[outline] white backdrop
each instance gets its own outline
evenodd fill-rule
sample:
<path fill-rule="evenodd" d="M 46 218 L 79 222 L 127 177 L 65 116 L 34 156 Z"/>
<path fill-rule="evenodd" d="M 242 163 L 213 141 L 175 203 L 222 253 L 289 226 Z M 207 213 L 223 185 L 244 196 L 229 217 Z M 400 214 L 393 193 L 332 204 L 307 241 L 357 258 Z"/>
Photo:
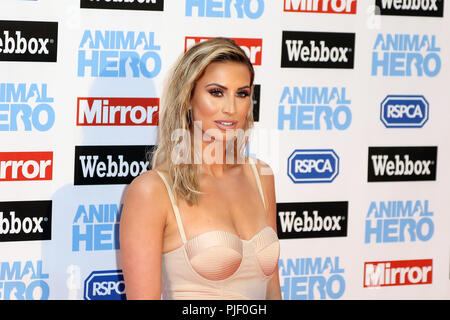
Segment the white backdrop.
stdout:
<path fill-rule="evenodd" d="M 140 171 L 139 157 L 148 145 L 155 145 L 160 93 L 169 69 L 191 38 L 223 36 L 240 39 L 255 59 L 256 84 L 260 85 L 259 115 L 250 145 L 250 153 L 270 164 L 275 174 L 281 245 L 280 278 L 284 299 L 450 299 L 450 219 L 447 202 L 449 194 L 450 131 L 448 126 L 450 15 L 448 3 L 444 8 L 443 17 L 417 16 L 422 11 L 399 7 L 396 15 L 379 15 L 391 1 L 382 1 L 383 7 L 375 7 L 375 1 L 321 1 L 314 12 L 313 1 L 255 0 L 236 1 L 214 0 L 143 1 L 129 1 L 31 0 L 1 0 L 0 8 L 0 169 L 0 299 L 122 299 L 126 290 L 121 277 L 120 253 L 117 239 L 121 200 L 128 181 Z M 394 161 L 401 147 L 414 147 L 408 157 L 431 169 L 431 178 L 424 172 L 425 181 L 412 181 L 415 175 L 385 174 L 383 178 L 397 176 L 400 181 L 369 182 L 368 171 L 373 161 L 368 147 L 392 147 L 389 159 Z M 389 128 L 380 119 L 381 105 L 387 96 L 397 96 L 404 101 L 386 104 L 414 106 L 402 119 L 422 120 L 422 126 Z M 119 105 L 143 106 L 124 115 L 124 122 L 89 111 L 96 100 L 100 111 Z M 10 21 L 57 22 L 57 36 L 43 37 L 51 26 L 15 24 Z M 308 172 L 301 164 L 318 163 L 329 182 L 317 182 L 319 171 Z M 432 2 L 442 9 L 443 1 L 418 1 L 429 9 L 425 14 L 434 13 Z M 323 155 L 323 150 L 334 150 L 323 162 L 300 162 Z M 326 49 L 331 54 L 327 62 L 313 61 L 322 45 L 330 47 L 319 52 L 326 61 Z M 384 210 L 380 207 L 388 206 L 411 207 L 409 211 Z M 21 30 L 21 37 L 36 37 L 35 43 L 28 39 L 26 50 L 16 30 Z M 163 5 L 163 10 L 132 10 L 146 6 Z M 386 59 L 386 68 L 374 66 L 374 58 Z M 319 101 L 305 94 L 315 91 L 326 98 Z M 425 147 L 437 147 L 437 159 L 425 151 Z M 287 212 L 296 212 L 297 224 L 289 222 Z M 80 8 L 83 3 L 102 6 L 106 8 Z M 21 50 L 35 53 L 25 62 Z M 89 173 L 95 159 L 104 162 Z M 56 53 L 56 61 L 35 61 L 49 57 Z M 297 149 L 296 157 L 290 166 L 287 161 Z M 423 75 L 416 70 L 425 63 Z M 421 100 L 410 96 L 423 96 L 428 105 Z M 327 4 L 330 12 L 319 12 Z M 397 119 L 391 108 L 391 122 Z M 110 159 L 118 160 L 116 170 Z M 13 41 L 18 51 L 11 52 Z M 79 177 L 84 173 L 95 178 Z M 86 118 L 78 116 L 84 110 Z M 283 46 L 287 56 L 282 58 Z"/>

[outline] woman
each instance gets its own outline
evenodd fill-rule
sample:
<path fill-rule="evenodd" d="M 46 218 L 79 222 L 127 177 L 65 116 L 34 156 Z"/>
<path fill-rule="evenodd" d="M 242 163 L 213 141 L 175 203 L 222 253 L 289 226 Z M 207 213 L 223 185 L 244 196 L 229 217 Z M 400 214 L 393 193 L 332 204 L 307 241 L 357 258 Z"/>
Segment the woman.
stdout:
<path fill-rule="evenodd" d="M 278 271 L 279 243 L 276 233 L 276 205 L 273 174 L 269 166 L 261 161 L 242 156 L 248 135 L 238 135 L 253 126 L 252 101 L 254 70 L 244 51 L 232 41 L 224 38 L 215 38 L 195 45 L 180 57 L 171 73 L 163 96 L 158 147 L 152 157 L 152 169 L 138 177 L 128 187 L 121 219 L 120 238 L 122 266 L 128 299 L 175 299 L 281 299 Z"/>

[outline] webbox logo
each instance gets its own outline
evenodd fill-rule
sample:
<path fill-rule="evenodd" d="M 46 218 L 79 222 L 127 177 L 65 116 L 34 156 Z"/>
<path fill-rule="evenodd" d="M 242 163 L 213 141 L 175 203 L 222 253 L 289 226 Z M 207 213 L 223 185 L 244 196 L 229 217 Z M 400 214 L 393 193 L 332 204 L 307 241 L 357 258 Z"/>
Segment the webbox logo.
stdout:
<path fill-rule="evenodd" d="M 368 182 L 380 182 L 403 181 L 429 181 L 436 180 L 437 154 L 437 147 L 432 146 L 430 147 L 369 147 L 368 158 Z"/>
<path fill-rule="evenodd" d="M 135 10 L 158 11 L 163 11 L 164 4 L 164 0 L 80 0 L 80 8 L 101 9 L 108 9 L 131 10 Z"/>
<path fill-rule="evenodd" d="M 428 121 L 429 115 L 429 104 L 425 97 L 417 95 L 388 95 L 381 104 L 380 119 L 386 128 L 421 128 Z"/>
<path fill-rule="evenodd" d="M 328 68 L 353 69 L 354 63 L 355 33 L 316 32 L 282 31 L 282 43 L 281 68 Z"/>
<path fill-rule="evenodd" d="M 382 34 L 378 34 L 373 48 L 372 59 L 372 67 L 371 76 L 377 76 L 380 74 L 383 76 L 391 76 L 404 77 L 419 76 L 436 77 L 440 72 L 442 67 L 442 63 L 440 55 L 441 48 L 437 46 L 437 35 L 403 34 Z"/>
<path fill-rule="evenodd" d="M 51 233 L 52 201 L 12 201 L 8 202 L 0 202 L 0 242 L 18 241 L 51 240 Z"/>
<path fill-rule="evenodd" d="M 53 158 L 53 152 L 0 152 L 0 182 L 5 181 L 21 181 L 44 180 L 52 180 Z"/>
<path fill-rule="evenodd" d="M 102 97 L 88 97 L 90 98 L 79 97 L 77 100 L 77 126 L 153 126 L 158 125 L 159 117 L 159 98 L 124 98 Z"/>
<path fill-rule="evenodd" d="M 136 177 L 149 169 L 150 162 L 146 157 L 148 153 L 156 146 L 75 146 L 75 162 L 74 185 L 89 185 L 112 184 L 128 184 Z"/>
<path fill-rule="evenodd" d="M 424 259 L 422 260 L 411 260 L 389 261 L 365 262 L 364 265 L 364 288 L 409 285 L 417 285 L 432 284 L 433 264 L 432 259 Z"/>
<path fill-rule="evenodd" d="M 347 237 L 348 209 L 348 202 L 309 202 L 307 203 L 277 203 L 277 222 L 278 238 L 283 239 L 313 238 L 332 237 Z"/>
<path fill-rule="evenodd" d="M 378 9 L 376 14 L 384 15 L 407 16 L 439 17 L 443 17 L 444 9 L 444 0 L 376 0 L 375 3 Z"/>
<path fill-rule="evenodd" d="M 341 268 L 339 256 L 329 257 L 302 258 L 290 259 L 279 259 L 279 266 L 280 284 L 283 300 L 303 300 L 328 299 L 338 299 L 342 297 L 345 292 L 346 284 L 344 276 L 345 270 Z"/>
<path fill-rule="evenodd" d="M 284 12 L 301 12 L 324 13 L 347 14 L 356 14 L 357 8 L 357 0 L 284 0 Z"/>
<path fill-rule="evenodd" d="M 10 21 L 0 20 L 0 61 L 14 61 L 49 62 L 57 62 L 57 57 L 58 22 L 15 21 Z"/>
<path fill-rule="evenodd" d="M 0 83 L 0 131 L 31 131 L 35 130 L 43 132 L 49 130 L 53 127 L 55 120 L 55 112 L 53 106 L 54 98 L 48 96 L 48 89 L 47 84 L 27 83 Z"/>
<path fill-rule="evenodd" d="M 234 40 L 237 45 L 241 47 L 241 48 L 246 54 L 254 66 L 259 66 L 262 62 L 262 38 L 229 38 Z M 190 47 L 195 44 L 205 40 L 211 39 L 214 37 L 201 37 L 185 36 L 185 52 Z"/>
<path fill-rule="evenodd" d="M 155 43 L 155 32 L 141 32 L 117 30 L 90 30 L 88 29 L 84 31 L 79 47 L 78 54 L 78 77 L 84 77 L 88 76 L 95 77 L 105 77 L 120 78 L 129 77 L 140 78 L 138 77 L 152 78 L 156 77 L 160 72 L 162 63 L 159 52 L 161 47 Z"/>
<path fill-rule="evenodd" d="M 279 103 L 278 114 L 278 130 L 285 130 L 285 124 L 289 124 L 289 130 L 331 130 L 335 129 L 340 131 L 345 130 L 349 127 L 352 121 L 352 113 L 350 108 L 351 102 L 347 95 L 347 88 L 329 87 L 291 87 L 285 86 L 283 90 Z"/>
<path fill-rule="evenodd" d="M 0 300 L 49 300 L 50 288 L 48 283 L 49 275 L 48 273 L 44 273 L 43 262 L 42 260 L 32 261 L 34 260 L 28 260 L 24 261 L 15 261 L 11 262 L 7 261 L 0 261 Z"/>
<path fill-rule="evenodd" d="M 236 1 L 226 0 L 185 0 L 185 16 L 193 17 L 195 12 L 198 17 L 225 18 L 236 18 L 241 19 L 246 18 L 253 19 L 257 19 L 261 17 L 264 11 L 264 0 L 240 0 Z"/>

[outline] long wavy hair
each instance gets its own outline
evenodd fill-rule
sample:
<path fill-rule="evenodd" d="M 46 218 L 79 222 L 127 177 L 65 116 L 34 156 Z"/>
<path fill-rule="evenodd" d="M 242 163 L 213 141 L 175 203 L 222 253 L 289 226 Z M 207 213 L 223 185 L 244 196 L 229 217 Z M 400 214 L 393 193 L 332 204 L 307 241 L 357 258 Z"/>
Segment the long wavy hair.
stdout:
<path fill-rule="evenodd" d="M 199 188 L 199 181 L 200 165 L 194 160 L 193 135 L 193 122 L 189 118 L 188 111 L 197 80 L 202 77 L 205 70 L 211 63 L 232 61 L 242 63 L 248 67 L 251 81 L 250 85 L 253 89 L 254 70 L 250 60 L 245 53 L 234 41 L 227 38 L 214 38 L 195 44 L 179 57 L 169 74 L 167 81 L 164 87 L 161 103 L 161 111 L 158 132 L 158 146 L 149 154 L 153 168 L 158 167 L 168 172 L 168 179 L 175 197 L 182 197 L 189 205 L 198 204 Z M 253 127 L 253 103 L 251 103 L 245 124 L 243 128 L 244 132 Z M 188 157 L 189 161 L 177 162 L 172 160 L 174 151 Z M 181 131 L 176 129 L 183 129 L 182 132 L 187 133 L 182 138 L 182 143 L 174 137 L 174 133 Z M 248 143 L 248 136 L 245 134 L 244 150 Z"/>

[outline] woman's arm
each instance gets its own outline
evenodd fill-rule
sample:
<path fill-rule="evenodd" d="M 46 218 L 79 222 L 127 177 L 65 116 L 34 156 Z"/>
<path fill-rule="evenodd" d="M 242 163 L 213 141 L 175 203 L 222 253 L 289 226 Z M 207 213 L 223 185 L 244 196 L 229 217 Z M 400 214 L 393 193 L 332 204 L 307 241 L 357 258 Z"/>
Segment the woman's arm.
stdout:
<path fill-rule="evenodd" d="M 269 165 L 260 160 L 257 160 L 258 165 L 257 165 L 260 176 L 265 199 L 266 203 L 267 211 L 267 223 L 277 232 L 276 215 L 276 200 L 274 178 L 273 172 Z M 282 298 L 279 280 L 278 263 L 274 274 L 267 287 L 266 299 L 271 300 L 281 300 Z"/>
<path fill-rule="evenodd" d="M 166 191 L 162 181 L 157 172 L 153 171 L 148 171 L 135 179 L 127 188 L 120 224 L 120 248 L 122 268 L 125 282 L 125 287 L 127 299 L 131 300 L 138 299 L 161 299 L 161 264 L 163 237 L 167 214 L 167 204 L 163 199 L 168 198 L 164 194 Z"/>

